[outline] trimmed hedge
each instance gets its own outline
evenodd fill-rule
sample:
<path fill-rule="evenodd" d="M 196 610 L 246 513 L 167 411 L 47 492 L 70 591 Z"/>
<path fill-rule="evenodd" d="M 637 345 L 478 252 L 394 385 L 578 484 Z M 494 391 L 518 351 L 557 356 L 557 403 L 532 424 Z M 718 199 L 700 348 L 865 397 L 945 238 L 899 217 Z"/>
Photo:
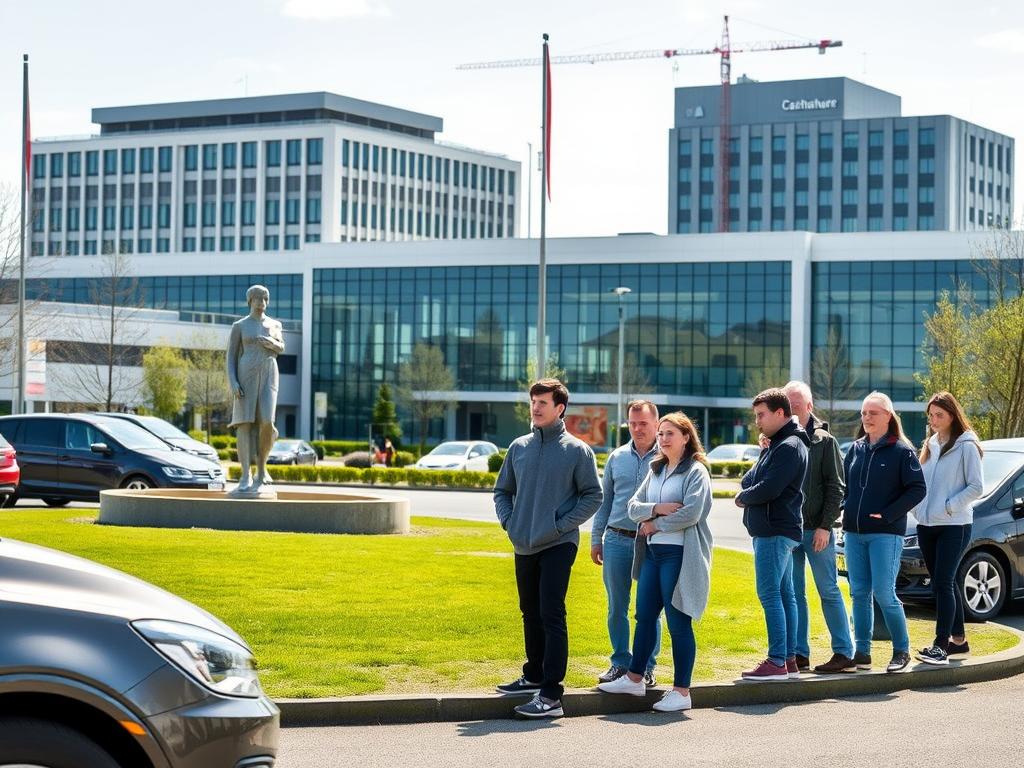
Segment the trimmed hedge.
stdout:
<path fill-rule="evenodd" d="M 730 478 L 728 477 L 738 478 L 742 477 L 749 469 L 753 467 L 754 462 L 748 461 L 714 461 L 709 462 L 712 476 Z"/>
<path fill-rule="evenodd" d="M 343 456 L 350 453 L 361 451 L 367 450 L 367 441 L 319 440 L 310 442 L 311 446 L 316 450 L 320 458 L 324 458 L 324 456 Z"/>
<path fill-rule="evenodd" d="M 503 464 L 507 451 L 506 449 L 499 449 L 498 453 L 488 456 L 488 467 L 489 471 L 495 473 L 499 472 Z"/>
<path fill-rule="evenodd" d="M 394 467 L 399 468 L 410 466 L 417 461 L 417 457 L 413 452 L 407 451 L 396 451 L 394 458 Z"/>
<path fill-rule="evenodd" d="M 404 482 L 413 487 L 489 488 L 493 487 L 497 477 L 496 473 L 482 472 L 451 471 L 377 467 L 366 469 L 343 466 L 282 465 L 270 468 L 271 475 L 277 482 L 322 482 L 396 485 Z M 229 466 L 227 472 L 229 480 L 237 480 L 240 476 L 240 466 Z"/>
<path fill-rule="evenodd" d="M 232 448 L 236 448 L 236 437 L 232 435 L 213 435 L 210 439 L 210 445 L 219 450 Z"/>
<path fill-rule="evenodd" d="M 238 455 L 237 448 L 232 447 L 228 448 L 217 449 L 218 457 L 220 461 L 229 461 L 238 462 Z"/>

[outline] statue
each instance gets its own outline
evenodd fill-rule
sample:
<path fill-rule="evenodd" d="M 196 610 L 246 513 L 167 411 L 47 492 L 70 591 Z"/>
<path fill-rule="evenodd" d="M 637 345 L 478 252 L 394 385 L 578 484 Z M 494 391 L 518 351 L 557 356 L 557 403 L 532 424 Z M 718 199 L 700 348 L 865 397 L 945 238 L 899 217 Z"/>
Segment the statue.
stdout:
<path fill-rule="evenodd" d="M 232 420 L 228 428 L 237 428 L 237 447 L 241 470 L 240 480 L 232 495 L 259 496 L 263 486 L 271 483 L 266 466 L 267 458 L 278 433 L 274 423 L 279 382 L 279 373 L 276 357 L 285 350 L 281 323 L 265 315 L 270 297 L 269 290 L 261 285 L 253 285 L 245 292 L 251 314 L 233 323 L 231 329 L 227 353 L 227 372 L 229 386 L 233 394 Z M 257 465 L 255 477 L 250 476 L 252 463 Z"/>

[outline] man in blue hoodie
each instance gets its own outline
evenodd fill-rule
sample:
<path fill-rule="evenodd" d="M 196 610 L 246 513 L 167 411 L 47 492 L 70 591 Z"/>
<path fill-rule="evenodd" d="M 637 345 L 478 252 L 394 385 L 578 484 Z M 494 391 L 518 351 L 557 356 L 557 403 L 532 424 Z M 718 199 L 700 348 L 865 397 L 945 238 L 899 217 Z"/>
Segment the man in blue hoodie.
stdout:
<path fill-rule="evenodd" d="M 802 514 L 804 477 L 807 469 L 809 440 L 803 428 L 792 419 L 791 405 L 785 390 L 776 388 L 762 391 L 752 402 L 757 427 L 769 441 L 755 465 L 742 479 L 742 489 L 735 499 L 736 505 L 744 509 L 743 522 L 753 539 L 756 587 L 765 615 L 769 645 L 767 658 L 753 670 L 741 673 L 743 678 L 754 683 L 800 677 L 794 653 L 797 636 L 797 606 L 793 587 L 792 552 L 802 542 L 803 522 Z"/>
<path fill-rule="evenodd" d="M 562 717 L 562 681 L 567 670 L 568 644 L 565 601 L 572 567 L 578 550 L 580 525 L 593 516 L 602 502 L 603 494 L 593 453 L 587 445 L 566 431 L 563 419 L 569 396 L 566 386 L 556 379 L 541 379 L 530 388 L 532 432 L 513 441 L 503 463 L 493 492 L 497 518 L 514 546 L 517 589 L 523 618 L 526 659 L 520 679 L 497 687 L 499 692 L 508 694 L 533 693 L 533 699 L 515 708 L 516 715 L 529 718 Z"/>

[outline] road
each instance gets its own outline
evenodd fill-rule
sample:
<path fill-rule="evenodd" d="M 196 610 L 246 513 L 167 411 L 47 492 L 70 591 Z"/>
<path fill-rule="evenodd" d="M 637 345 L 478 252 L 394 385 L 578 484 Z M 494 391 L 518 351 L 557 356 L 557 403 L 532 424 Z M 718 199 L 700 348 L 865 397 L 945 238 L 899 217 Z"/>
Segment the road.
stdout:
<path fill-rule="evenodd" d="M 557 764 L 561 768 L 684 764 L 740 768 L 826 764 L 833 768 L 862 768 L 866 765 L 917 768 L 928 765 L 977 765 L 998 768 L 1019 765 L 1020 697 L 1024 675 L 1006 680 L 965 686 L 806 703 L 692 711 L 686 715 L 643 714 L 573 718 L 538 723 L 507 720 L 390 726 L 283 729 L 277 768 L 391 768 L 405 765 L 498 768 Z"/>

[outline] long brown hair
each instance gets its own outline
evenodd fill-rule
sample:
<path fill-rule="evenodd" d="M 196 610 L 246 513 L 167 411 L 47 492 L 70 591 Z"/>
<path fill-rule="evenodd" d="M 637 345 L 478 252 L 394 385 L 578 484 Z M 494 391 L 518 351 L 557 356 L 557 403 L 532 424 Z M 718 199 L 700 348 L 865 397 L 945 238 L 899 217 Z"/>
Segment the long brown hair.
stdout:
<path fill-rule="evenodd" d="M 891 398 L 887 395 L 878 391 L 874 391 L 864 398 L 863 402 L 865 403 L 870 400 L 880 403 L 889 414 L 889 421 L 887 433 L 890 437 L 896 437 L 897 440 L 902 442 L 913 448 L 913 444 L 906 435 L 903 429 L 901 420 L 894 408 Z M 863 420 L 860 421 L 856 435 L 856 439 L 860 439 L 866 435 L 863 425 Z"/>
<path fill-rule="evenodd" d="M 696 428 L 691 419 L 680 411 L 667 414 L 659 419 L 658 423 L 659 429 L 663 423 L 668 422 L 689 438 L 681 458 L 683 460 L 690 458 L 703 464 L 708 468 L 708 464 L 703 446 Z M 655 474 L 659 474 L 668 462 L 668 458 L 660 449 L 651 463 L 651 467 Z"/>
<path fill-rule="evenodd" d="M 926 406 L 926 414 L 933 405 L 945 411 L 950 415 L 952 420 L 949 439 L 942 447 L 939 454 L 939 458 L 952 448 L 961 435 L 973 429 L 961 405 L 951 393 L 943 391 L 935 394 L 930 398 Z M 920 453 L 920 463 L 924 463 L 930 458 L 930 440 L 934 433 L 930 425 L 926 428 L 926 435 Z M 983 455 L 982 447 L 976 444 L 979 451 Z"/>

